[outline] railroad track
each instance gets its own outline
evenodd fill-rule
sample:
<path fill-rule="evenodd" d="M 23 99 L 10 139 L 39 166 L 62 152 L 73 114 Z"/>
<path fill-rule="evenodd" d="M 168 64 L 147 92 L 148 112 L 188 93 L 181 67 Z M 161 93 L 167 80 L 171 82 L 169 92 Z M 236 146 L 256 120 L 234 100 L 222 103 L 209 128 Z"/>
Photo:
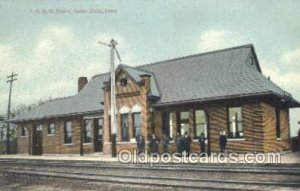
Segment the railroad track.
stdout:
<path fill-rule="evenodd" d="M 296 175 L 300 175 L 300 166 L 284 166 L 278 165 L 274 166 L 250 165 L 226 165 L 228 164 L 222 165 L 210 165 L 204 164 L 200 165 L 180 164 L 181 165 L 175 164 L 154 164 L 152 167 L 148 164 L 122 164 L 114 162 L 92 162 L 94 163 L 87 162 L 53 161 L 44 161 L 46 160 L 32 161 L 27 160 L 25 161 L 0 160 L 0 164 L 19 165 L 28 165 L 54 167 L 58 167 L 75 168 L 73 167 L 82 168 L 90 168 L 113 169 L 127 169 L 148 170 L 152 170 L 157 171 L 161 170 L 163 171 L 167 170 L 172 171 L 206 172 L 217 172 L 240 173 L 244 173 L 267 174 L 277 174 Z"/>
<path fill-rule="evenodd" d="M 0 171 L 4 176 L 9 178 L 24 177 L 28 177 L 33 180 L 43 178 L 49 178 L 61 180 L 66 180 L 79 181 L 93 183 L 107 183 L 133 186 L 131 185 L 149 186 L 162 189 L 168 187 L 174 189 L 196 190 L 200 189 L 215 190 L 269 190 L 277 188 L 276 185 L 286 189 L 300 189 L 300 169 L 298 165 L 293 166 L 287 165 L 271 166 L 219 165 L 171 165 L 157 164 L 152 167 L 146 164 L 135 165 L 131 164 L 123 164 L 108 162 L 88 162 L 78 161 L 74 162 L 66 161 L 44 161 L 22 160 L 0 160 Z"/>
<path fill-rule="evenodd" d="M 102 173 L 92 173 L 72 172 L 61 170 L 39 170 L 35 168 L 15 168 L 11 169 L 7 168 L 7 169 L 1 171 L 7 176 L 26 176 L 42 178 L 41 177 L 64 179 L 68 179 L 91 182 L 101 182 L 122 184 L 137 185 L 149 186 L 162 187 L 168 187 L 186 189 L 211 189 L 234 190 L 252 190 L 253 187 L 259 188 L 260 187 L 264 188 L 276 185 L 281 187 L 300 188 L 300 181 L 287 181 L 283 182 L 273 181 L 260 181 L 238 180 L 211 179 L 207 178 L 206 179 L 192 178 L 159 177 L 155 177 L 151 176 L 143 177 L 131 175 L 112 174 Z"/>

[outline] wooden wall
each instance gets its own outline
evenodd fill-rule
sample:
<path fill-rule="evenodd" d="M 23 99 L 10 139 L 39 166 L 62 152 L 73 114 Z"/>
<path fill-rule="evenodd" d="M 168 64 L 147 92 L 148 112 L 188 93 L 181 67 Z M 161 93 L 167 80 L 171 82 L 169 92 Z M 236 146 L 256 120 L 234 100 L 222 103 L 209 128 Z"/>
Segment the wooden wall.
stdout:
<path fill-rule="evenodd" d="M 277 140 L 276 133 L 276 120 L 275 107 L 271 105 L 266 103 L 262 103 L 263 119 L 263 147 L 264 145 L 263 151 L 266 152 L 275 152 L 289 150 L 291 149 L 290 141 L 289 126 L 289 112 L 287 108 L 281 108 L 280 111 L 280 121 L 281 137 Z"/>
<path fill-rule="evenodd" d="M 274 152 L 290 150 L 289 123 L 289 113 L 287 108 L 280 110 L 281 134 L 281 140 L 276 139 L 275 107 L 262 101 L 250 102 L 241 103 L 237 106 L 242 106 L 243 127 L 244 138 L 236 139 L 228 139 L 227 148 L 227 152 L 236 152 L 240 153 L 253 152 Z M 220 152 L 219 139 L 220 131 L 223 130 L 228 134 L 228 127 L 227 110 L 228 106 L 232 107 L 238 105 L 227 105 L 225 101 L 224 103 L 207 105 L 204 108 L 209 116 L 210 136 L 210 146 L 211 152 Z M 161 119 L 162 111 L 155 112 L 155 132 L 160 140 L 162 138 L 162 121 Z M 179 106 L 171 109 L 167 108 L 166 111 L 172 112 L 181 111 L 190 111 L 190 126 L 194 126 L 194 117 L 192 114 L 194 109 L 198 109 L 200 108 L 187 109 L 189 106 Z M 198 152 L 200 150 L 198 141 L 194 138 L 192 145 L 192 152 Z M 174 123 L 173 126 L 173 138 L 177 132 L 178 124 Z M 176 151 L 176 146 L 172 141 L 169 147 L 171 151 Z M 193 131 L 189 131 L 191 132 L 190 136 L 193 137 Z M 178 116 L 174 114 L 176 122 Z"/>

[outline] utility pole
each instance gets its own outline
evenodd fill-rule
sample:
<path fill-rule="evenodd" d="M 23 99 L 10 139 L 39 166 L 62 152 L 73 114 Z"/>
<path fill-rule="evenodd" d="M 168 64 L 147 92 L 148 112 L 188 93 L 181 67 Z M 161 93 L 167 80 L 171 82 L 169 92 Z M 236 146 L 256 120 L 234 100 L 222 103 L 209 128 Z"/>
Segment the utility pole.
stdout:
<path fill-rule="evenodd" d="M 13 71 L 12 74 L 6 77 L 8 78 L 7 83 L 10 83 L 9 94 L 8 104 L 7 117 L 7 121 L 6 138 L 6 153 L 9 154 L 10 154 L 10 125 L 9 121 L 11 113 L 10 111 L 11 103 L 11 97 L 13 81 L 18 80 L 15 77 L 19 74 L 15 74 Z"/>
<path fill-rule="evenodd" d="M 115 110 L 116 106 L 115 87 L 115 70 L 114 57 L 115 47 L 117 44 L 117 42 L 112 39 L 110 42 L 111 44 L 111 81 L 111 121 L 112 133 L 111 137 L 112 143 L 112 157 L 116 157 L 116 130 L 117 132 L 116 123 L 116 118 L 115 114 L 116 114 Z"/>
<path fill-rule="evenodd" d="M 117 55 L 120 62 L 121 62 L 121 59 L 119 54 L 116 48 L 117 42 L 113 39 L 111 39 L 110 44 L 107 44 L 99 41 L 100 44 L 108 46 L 111 48 L 110 61 L 110 68 L 111 86 L 111 98 L 110 102 L 111 120 L 110 122 L 111 126 L 111 132 L 112 150 L 112 157 L 116 157 L 117 152 L 116 151 L 116 135 L 117 131 L 116 112 L 116 103 L 115 84 L 115 68 L 114 57 L 115 57 L 114 53 L 116 52 Z"/>

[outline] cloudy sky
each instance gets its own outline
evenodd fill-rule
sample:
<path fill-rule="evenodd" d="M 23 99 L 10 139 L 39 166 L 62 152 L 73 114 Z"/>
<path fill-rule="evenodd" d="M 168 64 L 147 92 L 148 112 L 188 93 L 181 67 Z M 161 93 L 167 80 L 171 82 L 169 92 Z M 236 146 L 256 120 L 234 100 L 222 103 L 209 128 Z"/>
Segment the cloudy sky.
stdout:
<path fill-rule="evenodd" d="M 282 0 L 220 1 L 222 0 L 208 1 L 142 0 L 129 2 L 124 0 L 114 1 L 86 0 L 24 0 L 0 1 L 0 113 L 5 113 L 7 109 L 8 87 L 6 76 L 13 72 L 18 73 L 18 81 L 14 82 L 12 102 L 13 108 L 21 103 L 30 104 L 42 99 L 61 97 L 75 94 L 77 90 L 77 80 L 79 76 L 86 76 L 90 79 L 93 75 L 108 71 L 108 61 L 109 51 L 107 47 L 97 44 L 98 40 L 108 42 L 113 36 L 119 43 L 118 48 L 124 63 L 132 66 L 223 48 L 253 43 L 255 47 L 264 75 L 270 76 L 272 80 L 293 95 L 296 99 L 300 100 L 300 8 L 300 1 Z M 296 122 L 300 120 L 300 109 L 291 109 L 291 118 L 292 134 L 295 135 L 300 126 Z"/>

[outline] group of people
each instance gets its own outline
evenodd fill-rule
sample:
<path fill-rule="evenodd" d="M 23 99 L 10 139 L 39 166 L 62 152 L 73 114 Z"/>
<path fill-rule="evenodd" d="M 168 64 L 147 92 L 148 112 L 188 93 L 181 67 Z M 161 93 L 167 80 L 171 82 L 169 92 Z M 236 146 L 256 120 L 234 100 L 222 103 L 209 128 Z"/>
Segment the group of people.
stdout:
<path fill-rule="evenodd" d="M 191 149 L 192 138 L 189 136 L 187 132 L 186 131 L 182 137 L 180 134 L 181 133 L 177 133 L 175 140 L 176 147 L 178 156 L 182 156 L 182 153 L 186 152 L 186 156 L 189 156 Z M 152 133 L 150 140 L 149 146 L 150 150 L 150 153 L 159 153 L 158 148 L 160 142 L 154 133 L 153 135 Z M 198 136 L 198 140 L 200 147 L 200 156 L 204 156 L 206 152 L 206 138 L 204 133 L 201 133 L 199 137 Z M 221 131 L 220 134 L 219 140 L 220 150 L 222 154 L 224 154 L 226 149 L 227 139 L 225 131 Z M 137 144 L 137 148 L 138 154 L 143 153 L 145 148 L 145 140 L 144 138 L 141 134 L 137 136 L 136 140 Z M 169 138 L 165 133 L 161 142 L 163 146 L 163 153 L 168 153 L 168 147 L 170 140 Z"/>
<path fill-rule="evenodd" d="M 155 134 L 152 134 L 150 140 L 150 145 L 149 143 L 150 149 L 150 153 L 158 153 L 158 146 L 160 141 L 157 139 Z M 145 144 L 145 140 L 143 136 L 141 135 L 140 134 L 137 138 L 137 146 L 138 154 L 144 152 Z M 169 139 L 167 135 L 165 134 L 164 133 L 163 139 L 161 143 L 162 143 L 164 152 L 168 152 Z"/>

